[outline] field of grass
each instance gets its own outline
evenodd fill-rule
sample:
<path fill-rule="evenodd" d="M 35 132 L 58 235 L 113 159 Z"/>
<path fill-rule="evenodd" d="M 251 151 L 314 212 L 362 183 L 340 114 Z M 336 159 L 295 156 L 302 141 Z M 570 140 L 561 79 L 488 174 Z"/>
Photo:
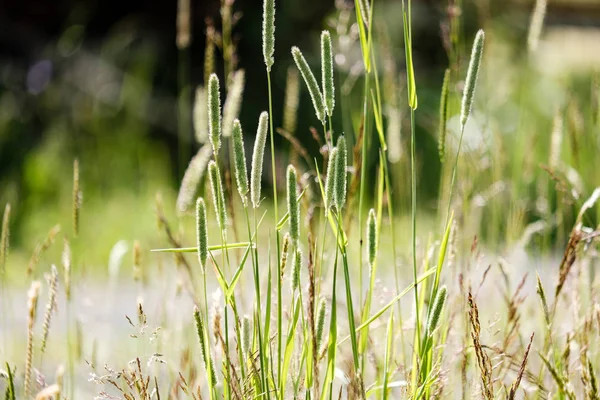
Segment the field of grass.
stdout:
<path fill-rule="evenodd" d="M 235 10 L 229 2 L 221 3 L 222 31 L 207 40 L 204 84 L 196 89 L 194 105 L 179 98 L 179 116 L 190 116 L 199 150 L 190 160 L 177 195 L 146 179 L 134 196 L 122 195 L 120 205 L 102 201 L 101 190 L 91 191 L 97 199 L 82 201 L 87 192 L 85 161 L 73 161 L 72 191 L 57 198 L 56 225 L 45 228 L 29 223 L 35 238 L 30 258 L 25 250 L 11 251 L 12 203 L 4 207 L 0 240 L 1 313 L 0 326 L 0 391 L 7 399 L 376 399 L 600 399 L 600 304 L 599 251 L 600 89 L 596 75 L 555 76 L 534 65 L 545 44 L 540 41 L 547 1 L 537 0 L 523 42 L 511 48 L 503 39 L 506 28 L 490 22 L 474 32 L 466 32 L 460 12 L 449 13 L 441 28 L 449 63 L 437 90 L 420 90 L 419 68 L 413 57 L 413 3 L 407 0 L 395 5 L 359 0 L 352 6 L 339 5 L 320 36 L 320 58 L 297 46 L 276 54 L 277 0 L 264 0 L 262 22 L 263 76 L 249 76 L 235 64 L 237 45 L 231 38 Z M 281 58 L 289 61 L 283 118 L 273 117 L 272 72 Z M 180 0 L 177 44 L 183 55 L 189 48 L 188 1 Z M 403 40 L 403 65 L 396 65 L 387 27 L 392 12 Z M 247 80 L 264 80 L 269 97 L 254 98 L 243 90 Z M 248 121 L 240 121 L 240 106 L 248 101 L 261 103 L 264 111 Z M 418 108 L 422 93 L 439 95 L 439 111 Z M 297 131 L 299 116 L 310 116 L 310 132 Z M 119 240 L 119 228 L 135 234 L 140 240 Z M 88 264 L 86 260 L 108 259 L 108 269 Z M 183 95 L 189 89 L 186 70 L 180 70 Z M 164 178 L 160 172 L 150 172 L 160 183 Z M 286 149 L 275 147 L 282 136 Z M 310 103 L 298 99 L 310 95 Z"/>

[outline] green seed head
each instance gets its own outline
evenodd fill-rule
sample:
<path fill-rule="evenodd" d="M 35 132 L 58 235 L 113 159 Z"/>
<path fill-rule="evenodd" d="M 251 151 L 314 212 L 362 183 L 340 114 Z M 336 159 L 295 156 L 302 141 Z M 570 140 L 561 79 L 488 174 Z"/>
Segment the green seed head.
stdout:
<path fill-rule="evenodd" d="M 335 177 L 336 175 L 335 190 L 335 201 L 337 210 L 341 211 L 345 203 L 346 199 L 347 177 L 346 169 L 347 165 L 347 151 L 346 142 L 344 136 L 340 136 L 337 143 L 338 152 L 336 166 L 336 170 Z"/>
<path fill-rule="evenodd" d="M 332 115 L 335 103 L 334 79 L 333 74 L 333 65 L 332 48 L 331 37 L 329 31 L 323 31 L 321 35 L 321 54 L 322 76 L 322 82 L 323 94 L 325 101 L 327 115 L 331 116 Z"/>
<path fill-rule="evenodd" d="M 447 290 L 445 286 L 442 286 L 438 291 L 435 298 L 428 323 L 427 328 L 428 335 L 432 335 L 438 325 L 441 314 L 443 310 L 444 304 L 446 300 L 447 294 Z"/>
<path fill-rule="evenodd" d="M 263 16 L 262 33 L 263 55 L 267 71 L 270 71 L 274 61 L 275 22 L 275 0 L 263 0 Z"/>
<path fill-rule="evenodd" d="M 325 107 L 322 94 L 321 93 L 317 82 L 312 71 L 298 47 L 292 47 L 292 55 L 297 66 L 308 88 L 317 117 L 321 122 L 325 122 Z"/>
<path fill-rule="evenodd" d="M 247 315 L 243 317 L 241 330 L 242 342 L 242 353 L 244 357 L 248 357 L 250 349 L 252 337 L 252 328 L 250 319 Z"/>
<path fill-rule="evenodd" d="M 300 226 L 299 221 L 299 204 L 297 190 L 297 176 L 296 169 L 290 164 L 287 169 L 287 203 L 289 219 L 289 223 L 290 235 L 294 243 L 298 242 Z"/>
<path fill-rule="evenodd" d="M 300 87 L 298 70 L 292 66 L 289 66 L 287 72 L 286 87 L 284 103 L 283 128 L 292 135 L 295 133 L 297 122 L 297 116 L 299 104 L 299 91 Z"/>
<path fill-rule="evenodd" d="M 326 313 L 327 313 L 327 304 L 324 298 L 322 298 L 319 303 L 318 308 L 317 314 L 316 331 L 315 338 L 316 344 L 316 348 L 320 350 L 322 343 L 324 330 Z"/>
<path fill-rule="evenodd" d="M 242 128 L 239 120 L 235 119 L 233 123 L 232 133 L 233 139 L 234 164 L 235 168 L 235 176 L 239 194 L 243 202 L 246 203 L 246 196 L 249 190 L 248 185 L 245 150 L 244 145 Z"/>
<path fill-rule="evenodd" d="M 261 183 L 263 163 L 264 152 L 268 128 L 268 114 L 266 111 L 261 113 L 260 117 L 253 151 L 250 189 L 251 193 L 251 200 L 254 208 L 258 208 L 260 203 L 261 191 Z"/>
<path fill-rule="evenodd" d="M 336 163 L 337 165 L 338 150 L 335 146 L 330 153 L 329 158 L 327 169 L 326 181 L 325 186 L 325 201 L 326 213 L 328 213 L 332 206 L 334 206 L 335 189 Z"/>
<path fill-rule="evenodd" d="M 302 253 L 300 249 L 296 248 L 292 267 L 291 286 L 292 293 L 299 289 L 300 283 L 300 272 L 302 264 Z"/>
<path fill-rule="evenodd" d="M 370 209 L 368 217 L 367 228 L 367 244 L 369 259 L 369 265 L 372 267 L 374 264 L 376 257 L 378 244 L 377 239 L 377 223 L 376 214 L 374 209 Z"/>
<path fill-rule="evenodd" d="M 216 159 L 221 143 L 221 111 L 219 79 L 214 73 L 210 75 L 208 89 L 208 101 L 207 108 L 209 127 L 209 136 L 215 157 Z"/>
<path fill-rule="evenodd" d="M 232 74 L 230 84 L 228 88 L 227 98 L 223 107 L 223 137 L 229 137 L 232 135 L 233 124 L 235 119 L 238 118 L 242 103 L 245 80 L 245 71 L 242 69 L 236 71 Z"/>
<path fill-rule="evenodd" d="M 196 217 L 197 239 L 197 250 L 198 258 L 201 268 L 202 273 L 204 273 L 208 255 L 208 243 L 206 207 L 205 203 L 202 197 L 198 197 L 196 204 Z"/>
<path fill-rule="evenodd" d="M 467 122 L 472 106 L 475 90 L 477 79 L 482 57 L 485 35 L 483 30 L 479 30 L 476 35 L 472 51 L 463 94 L 461 110 L 461 130 L 463 130 Z"/>
<path fill-rule="evenodd" d="M 211 160 L 209 164 L 209 174 L 211 189 L 213 197 L 213 202 L 219 226 L 224 235 L 226 234 L 227 214 L 226 215 L 225 199 L 222 187 L 222 183 L 219 170 L 217 165 L 215 161 Z"/>
<path fill-rule="evenodd" d="M 450 69 L 446 69 L 444 76 L 442 89 L 441 94 L 440 102 L 439 131 L 438 138 L 439 142 L 438 145 L 440 161 L 443 162 L 445 157 L 445 147 L 447 128 L 448 102 L 448 93 L 450 74 Z"/>

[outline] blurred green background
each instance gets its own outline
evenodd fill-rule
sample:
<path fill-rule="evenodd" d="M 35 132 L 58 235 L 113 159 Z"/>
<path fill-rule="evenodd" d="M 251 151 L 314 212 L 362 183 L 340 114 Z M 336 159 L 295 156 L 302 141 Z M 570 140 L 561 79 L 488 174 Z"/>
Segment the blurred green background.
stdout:
<path fill-rule="evenodd" d="M 11 267 L 23 266 L 36 245 L 57 222 L 65 235 L 71 236 L 73 159 L 80 160 L 82 194 L 81 239 L 75 246 L 85 246 L 84 264 L 105 264 L 111 247 L 119 240 L 141 240 L 145 247 L 163 247 L 156 233 L 154 209 L 155 194 L 160 191 L 168 214 L 176 216 L 175 200 L 183 172 L 200 145 L 194 140 L 192 110 L 195 88 L 204 83 L 207 28 L 213 29 L 216 46 L 214 70 L 223 78 L 225 66 L 219 43 L 223 29 L 218 0 L 190 0 L 190 45 L 176 46 L 177 1 L 17 1 L 5 0 L 0 6 L 0 202 L 12 204 Z M 462 86 L 474 32 L 484 27 L 488 40 L 472 125 L 467 130 L 464 156 L 459 170 L 460 218 L 466 236 L 481 235 L 493 246 L 510 246 L 526 240 L 541 248 L 560 248 L 580 205 L 600 181 L 599 128 L 600 2 L 592 0 L 550 0 L 537 49 L 528 49 L 527 39 L 534 2 L 523 0 L 413 0 L 413 42 L 418 93 L 417 134 L 419 205 L 424 214 L 434 216 L 444 195 L 444 170 L 438 156 L 438 108 L 444 69 L 452 68 L 448 153 L 450 158 Z M 318 34 L 326 27 L 333 32 L 339 111 L 335 113 L 334 127 L 354 138 L 359 129 L 362 106 L 361 59 L 352 1 L 277 0 L 275 65 L 273 70 L 274 126 L 282 126 L 287 70 L 293 63 L 289 51 L 294 44 L 300 47 L 316 72 L 318 68 Z M 398 214 L 404 214 L 409 208 L 408 129 L 400 0 L 377 0 L 375 4 L 375 39 L 386 108 L 384 113 Z M 251 144 L 259 113 L 267 107 L 267 88 L 261 49 L 261 1 L 226 0 L 231 9 L 234 53 L 231 66 L 245 69 L 246 81 L 240 119 Z M 314 157 L 319 150 L 308 129 L 318 125 L 305 87 L 302 83 L 295 136 Z M 279 168 L 283 174 L 290 144 L 277 136 Z M 373 147 L 369 173 L 374 180 L 377 153 Z M 531 226 L 533 239 L 522 234 Z"/>

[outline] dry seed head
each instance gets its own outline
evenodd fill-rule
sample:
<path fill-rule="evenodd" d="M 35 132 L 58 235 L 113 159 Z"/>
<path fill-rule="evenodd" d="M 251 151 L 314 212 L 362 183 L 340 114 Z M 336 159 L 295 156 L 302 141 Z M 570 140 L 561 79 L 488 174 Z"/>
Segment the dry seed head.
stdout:
<path fill-rule="evenodd" d="M 295 133 L 297 122 L 297 114 L 299 103 L 299 91 L 300 87 L 298 70 L 292 66 L 290 66 L 287 71 L 286 88 L 284 102 L 283 127 L 287 132 L 293 135 Z"/>
<path fill-rule="evenodd" d="M 439 119 L 438 147 L 440 160 L 443 162 L 445 157 L 445 147 L 447 128 L 448 106 L 448 96 L 450 73 L 450 69 L 446 69 L 445 71 L 441 93 Z"/>
<path fill-rule="evenodd" d="M 367 244 L 369 260 L 369 264 L 371 267 L 374 265 L 377 253 L 378 244 L 377 235 L 377 221 L 376 214 L 374 209 L 370 209 L 368 216 L 367 229 Z"/>
<path fill-rule="evenodd" d="M 289 219 L 289 226 L 291 238 L 296 245 L 299 238 L 300 224 L 299 220 L 300 216 L 300 212 L 297 189 L 297 176 L 296 169 L 290 164 L 287 169 L 287 203 Z"/>
<path fill-rule="evenodd" d="M 244 357 L 248 357 L 250 349 L 252 337 L 252 327 L 250 319 L 248 316 L 244 316 L 242 323 L 241 330 L 242 344 L 241 342 L 242 348 L 242 353 Z"/>
<path fill-rule="evenodd" d="M 183 178 L 181 184 L 176 203 L 177 210 L 183 214 L 192 208 L 201 183 L 206 171 L 209 162 L 211 158 L 212 150 L 210 145 L 207 144 L 202 146 L 191 160 L 186 170 Z"/>
<path fill-rule="evenodd" d="M 326 179 L 325 188 L 325 202 L 326 212 L 327 214 L 333 205 L 334 207 L 335 187 L 335 178 L 336 174 L 335 171 L 337 163 L 338 151 L 337 147 L 334 147 L 330 153 L 328 163 Z"/>
<path fill-rule="evenodd" d="M 327 304 L 325 299 L 321 298 L 319 302 L 317 314 L 316 332 L 315 337 L 317 352 L 321 348 L 323 337 L 325 323 L 325 319 L 327 311 Z"/>
<path fill-rule="evenodd" d="M 45 349 L 50 328 L 51 319 L 53 314 L 56 310 L 57 306 L 56 297 L 57 293 L 58 277 L 58 271 L 56 266 L 52 264 L 51 270 L 51 274 L 48 280 L 49 290 L 49 294 L 48 301 L 46 305 L 46 310 L 43 323 L 41 346 L 41 353 L 44 353 Z"/>
<path fill-rule="evenodd" d="M 195 137 L 197 142 L 202 144 L 208 142 L 208 124 L 206 91 L 205 87 L 199 85 L 196 89 L 195 94 L 193 110 L 193 125 Z"/>
<path fill-rule="evenodd" d="M 227 137 L 231 136 L 233 127 L 234 120 L 238 118 L 242 103 L 245 81 L 245 73 L 243 69 L 241 69 L 234 72 L 231 77 L 231 82 L 229 86 L 226 100 L 223 109 L 223 136 Z"/>
<path fill-rule="evenodd" d="M 246 196 L 249 190 L 248 185 L 245 150 L 241 125 L 239 120 L 235 119 L 233 123 L 232 133 L 233 139 L 233 149 L 234 157 L 235 175 L 238 191 L 238 192 L 243 201 L 246 205 Z"/>
<path fill-rule="evenodd" d="M 446 299 L 447 295 L 447 290 L 445 286 L 442 286 L 438 291 L 435 298 L 428 323 L 427 328 L 428 335 L 432 335 L 434 331 L 437 327 Z"/>
<path fill-rule="evenodd" d="M 214 73 L 209 77 L 208 92 L 208 98 L 207 107 L 209 131 L 209 136 L 215 157 L 216 158 L 221 145 L 221 114 L 220 91 L 220 86 L 218 77 Z"/>
<path fill-rule="evenodd" d="M 206 206 L 203 198 L 199 197 L 196 203 L 196 220 L 197 242 L 197 250 L 198 258 L 201 268 L 202 273 L 205 273 L 205 268 L 208 256 L 208 238 L 207 227 Z"/>
<path fill-rule="evenodd" d="M 275 0 L 264 0 L 263 3 L 262 38 L 263 56 L 267 71 L 270 71 L 274 61 L 274 52 L 275 30 Z"/>
<path fill-rule="evenodd" d="M 251 171 L 251 183 L 250 187 L 251 195 L 251 200 L 254 208 L 258 208 L 260 203 L 261 191 L 261 183 L 263 164 L 264 152 L 268 129 L 268 122 L 269 116 L 267 112 L 263 111 L 260 116 L 253 152 Z"/>
<path fill-rule="evenodd" d="M 0 274 L 4 280 L 4 278 L 6 259 L 7 259 L 10 243 L 10 217 L 11 207 L 9 203 L 7 203 L 4 211 L 2 223 L 2 227 L 0 235 Z"/>
<path fill-rule="evenodd" d="M 461 130 L 464 130 L 466 124 L 471 111 L 476 85 L 477 79 L 482 57 L 485 35 L 483 30 L 479 30 L 476 35 L 472 51 L 463 94 L 461 110 Z"/>
<path fill-rule="evenodd" d="M 226 234 L 227 216 L 225 204 L 225 199 L 219 170 L 216 162 L 211 160 L 209 164 L 209 174 L 211 189 L 213 197 L 213 202 L 217 218 L 221 231 Z"/>
<path fill-rule="evenodd" d="M 322 95 L 320 91 L 319 86 L 315 78 L 313 73 L 299 48 L 294 46 L 291 51 L 294 60 L 308 88 L 310 94 L 317 118 L 323 123 L 325 120 L 325 107 Z"/>
<path fill-rule="evenodd" d="M 31 376 L 33 353 L 33 331 L 36 315 L 37 302 L 39 297 L 40 287 L 41 286 L 39 281 L 33 281 L 28 292 L 28 318 L 27 341 L 27 346 L 25 368 L 24 388 L 25 394 L 25 398 L 28 398 L 31 391 Z"/>
<path fill-rule="evenodd" d="M 297 246 L 294 255 L 293 263 L 292 267 L 291 284 L 292 293 L 299 289 L 300 285 L 300 274 L 302 263 L 302 252 Z"/>
<path fill-rule="evenodd" d="M 336 207 L 338 211 L 341 211 L 346 201 L 347 179 L 346 166 L 347 168 L 347 150 L 345 138 L 343 135 L 338 138 L 337 146 L 338 152 L 336 164 L 335 183 L 335 197 Z"/>
<path fill-rule="evenodd" d="M 333 71 L 333 61 L 331 37 L 329 31 L 326 30 L 321 33 L 321 54 L 322 76 L 322 83 L 323 95 L 325 99 L 325 104 L 327 113 L 330 117 L 332 115 L 335 103 L 335 95 Z"/>

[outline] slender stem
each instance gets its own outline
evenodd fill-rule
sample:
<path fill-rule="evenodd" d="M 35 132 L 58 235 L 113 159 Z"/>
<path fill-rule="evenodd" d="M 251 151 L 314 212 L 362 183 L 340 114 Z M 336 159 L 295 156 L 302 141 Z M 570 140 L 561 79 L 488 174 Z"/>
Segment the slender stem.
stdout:
<path fill-rule="evenodd" d="M 411 108 L 411 167 L 411 199 L 412 206 L 411 209 L 412 231 L 412 251 L 413 271 L 414 287 L 415 307 L 416 311 L 415 315 L 416 321 L 415 323 L 416 327 L 416 337 L 420 339 L 420 328 L 419 303 L 417 283 L 417 265 L 416 242 L 416 237 L 417 233 L 416 228 L 416 212 L 417 192 L 416 176 L 415 132 L 414 109 Z M 414 342 L 418 346 L 419 339 Z M 420 351 L 417 347 L 416 352 Z"/>

